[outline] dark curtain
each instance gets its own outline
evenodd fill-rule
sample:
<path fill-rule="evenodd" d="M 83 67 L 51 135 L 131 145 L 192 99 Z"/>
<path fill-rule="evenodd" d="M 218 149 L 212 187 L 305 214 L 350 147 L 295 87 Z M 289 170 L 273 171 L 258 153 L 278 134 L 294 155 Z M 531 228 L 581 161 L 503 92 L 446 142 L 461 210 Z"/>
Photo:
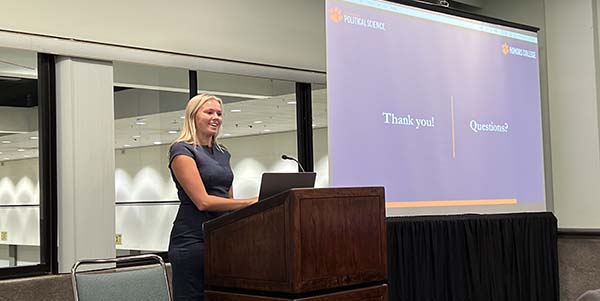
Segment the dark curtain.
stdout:
<path fill-rule="evenodd" d="M 387 218 L 389 286 L 391 301 L 450 300 L 462 301 L 469 300 L 559 300 L 557 245 L 557 220 L 551 213 L 520 213 L 516 214 L 409 217 Z"/>

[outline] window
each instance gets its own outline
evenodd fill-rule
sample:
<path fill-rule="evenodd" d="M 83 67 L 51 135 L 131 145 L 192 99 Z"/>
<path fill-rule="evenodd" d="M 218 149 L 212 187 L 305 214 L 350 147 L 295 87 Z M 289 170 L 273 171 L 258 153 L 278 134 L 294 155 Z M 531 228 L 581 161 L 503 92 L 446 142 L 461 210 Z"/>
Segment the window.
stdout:
<path fill-rule="evenodd" d="M 189 98 L 189 70 L 116 62 L 114 63 L 115 137 L 116 241 L 117 255 L 124 255 L 167 251 L 170 231 L 179 205 L 175 187 L 168 169 L 168 152 L 170 144 L 176 139 L 181 128 L 185 107 Z M 201 71 L 196 71 L 198 93 L 211 93 L 224 100 L 224 120 L 219 139 L 220 143 L 226 146 L 232 155 L 231 164 L 235 174 L 233 191 L 236 198 L 252 197 L 257 195 L 262 171 L 297 171 L 297 165 L 292 161 L 282 161 L 281 154 L 296 156 L 296 135 L 295 82 Z"/>
<path fill-rule="evenodd" d="M 328 133 L 327 90 L 325 85 L 313 84 L 312 87 L 312 119 L 314 160 L 314 168 L 317 175 L 315 187 L 329 187 L 329 175 L 328 152 Z"/>
<path fill-rule="evenodd" d="M 282 154 L 297 157 L 296 116 L 295 82 L 272 79 L 208 72 L 198 71 L 198 92 L 215 94 L 224 100 L 224 117 L 219 141 L 227 147 L 232 156 L 231 165 L 234 172 L 234 178 L 233 189 L 235 198 L 245 198 L 257 196 L 262 172 L 294 172 L 298 170 L 296 163 L 292 161 L 285 161 L 281 159 Z"/>
<path fill-rule="evenodd" d="M 56 187 L 54 166 L 56 162 L 54 112 L 54 65 L 52 56 L 14 49 L 0 48 L 0 278 L 48 273 L 56 270 Z M 40 69 L 38 81 L 38 62 L 43 65 Z"/>
<path fill-rule="evenodd" d="M 116 213 L 116 231 L 115 242 L 118 256 L 151 252 L 158 253 L 167 251 L 170 230 L 179 205 L 175 188 L 168 169 L 168 151 L 170 143 L 176 138 L 181 125 L 183 112 L 189 96 L 188 79 L 188 71 L 183 69 L 160 67 L 114 62 L 115 157 Z"/>

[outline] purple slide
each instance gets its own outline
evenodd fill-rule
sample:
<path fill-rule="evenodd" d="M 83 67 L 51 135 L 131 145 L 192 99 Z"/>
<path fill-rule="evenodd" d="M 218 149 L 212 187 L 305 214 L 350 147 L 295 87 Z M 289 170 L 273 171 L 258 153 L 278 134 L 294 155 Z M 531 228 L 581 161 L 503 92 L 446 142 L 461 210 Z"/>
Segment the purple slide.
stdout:
<path fill-rule="evenodd" d="M 543 211 L 545 207 L 545 197 L 537 34 L 533 32 L 462 18 L 407 6 L 372 0 L 328 0 L 326 9 L 330 186 L 384 186 L 389 207 L 445 206 L 499 204 L 518 205 L 536 202 Z"/>

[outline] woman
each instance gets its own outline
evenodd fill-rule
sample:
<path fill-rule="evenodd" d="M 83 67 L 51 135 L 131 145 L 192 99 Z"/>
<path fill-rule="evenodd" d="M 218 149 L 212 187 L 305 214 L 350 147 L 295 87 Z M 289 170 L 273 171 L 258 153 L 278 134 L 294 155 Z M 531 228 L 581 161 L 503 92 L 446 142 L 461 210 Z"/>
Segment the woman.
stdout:
<path fill-rule="evenodd" d="M 222 100 L 212 95 L 201 94 L 196 96 L 189 100 L 185 112 L 185 117 L 180 135 L 171 146 L 169 167 L 178 192 L 178 197 L 181 202 L 171 233 L 168 254 L 172 267 L 174 300 L 203 300 L 204 264 L 204 242 L 202 224 L 211 219 L 220 216 L 222 212 L 239 209 L 256 202 L 257 198 L 245 199 L 233 199 L 233 192 L 232 188 L 233 174 L 230 165 L 230 154 L 222 145 L 217 144 L 217 138 L 222 122 Z"/>

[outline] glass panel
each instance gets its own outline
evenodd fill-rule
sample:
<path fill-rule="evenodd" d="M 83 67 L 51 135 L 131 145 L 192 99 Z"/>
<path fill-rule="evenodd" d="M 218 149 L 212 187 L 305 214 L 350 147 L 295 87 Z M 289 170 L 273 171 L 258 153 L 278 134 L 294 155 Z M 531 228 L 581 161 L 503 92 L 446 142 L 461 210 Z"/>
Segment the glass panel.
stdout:
<path fill-rule="evenodd" d="M 116 62 L 114 66 L 115 84 L 115 146 L 116 167 L 115 172 L 116 194 L 116 240 L 117 256 L 167 250 L 169 235 L 179 204 L 176 193 L 168 168 L 168 151 L 170 145 L 178 136 L 188 98 L 188 70 Z M 295 162 L 281 160 L 282 153 L 296 157 L 295 83 L 276 80 L 198 71 L 199 93 L 209 92 L 224 100 L 224 119 L 218 142 L 226 146 L 232 155 L 231 164 L 235 174 L 234 193 L 236 198 L 257 196 L 261 173 L 265 171 L 297 171 Z"/>
<path fill-rule="evenodd" d="M 317 173 L 315 187 L 329 187 L 329 176 L 328 153 L 328 133 L 327 90 L 325 85 L 314 84 L 311 86 L 312 90 L 312 95 L 313 143 L 314 165 L 315 170 Z"/>
<path fill-rule="evenodd" d="M 212 93 L 220 97 L 224 102 L 224 114 L 220 142 L 227 147 L 231 155 L 231 164 L 234 174 L 233 190 L 235 198 L 247 198 L 257 196 L 262 173 L 267 171 L 274 172 L 296 172 L 298 168 L 295 162 L 281 159 L 282 153 L 297 158 L 296 113 L 296 106 L 295 83 L 289 81 L 198 71 L 198 83 L 199 93 Z"/>
<path fill-rule="evenodd" d="M 170 143 L 176 138 L 181 124 L 182 111 L 188 101 L 188 71 L 183 69 L 167 68 L 116 62 L 114 68 L 115 156 L 116 214 L 116 232 L 115 241 L 118 256 L 154 252 L 162 252 L 167 250 L 169 234 L 179 204 L 174 186 L 168 168 L 168 151 Z"/>
<path fill-rule="evenodd" d="M 37 60 L 37 53 L 5 48 L 0 48 L 0 267 L 10 267 L 40 264 L 40 193 L 39 189 L 38 138 Z"/>

